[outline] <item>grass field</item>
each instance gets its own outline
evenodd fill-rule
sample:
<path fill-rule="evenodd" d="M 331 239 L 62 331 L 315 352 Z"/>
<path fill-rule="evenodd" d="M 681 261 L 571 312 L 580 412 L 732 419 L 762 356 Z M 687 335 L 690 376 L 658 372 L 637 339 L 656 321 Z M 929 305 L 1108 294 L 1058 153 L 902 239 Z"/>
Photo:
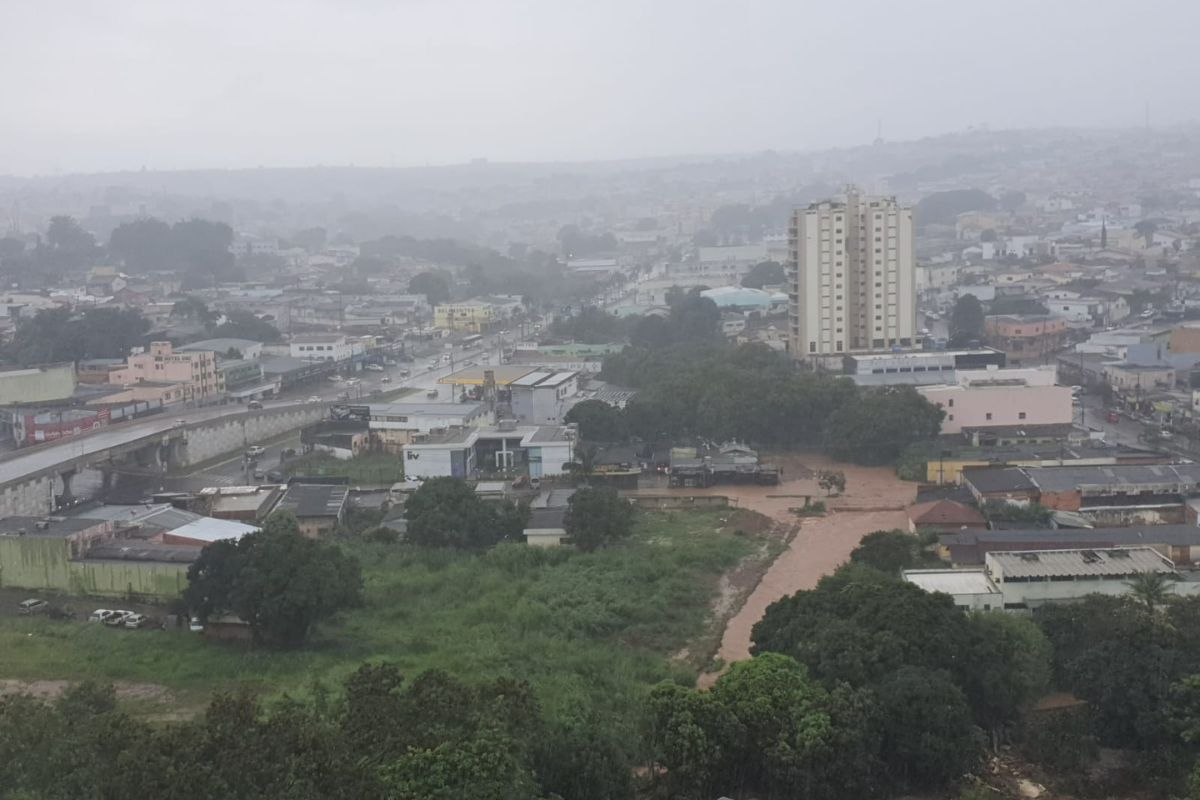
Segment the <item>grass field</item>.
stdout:
<path fill-rule="evenodd" d="M 339 459 L 327 453 L 314 453 L 287 461 L 283 468 L 289 476 L 345 476 L 350 478 L 352 483 L 389 485 L 404 480 L 402 459 L 397 455 L 378 453 L 370 453 L 356 456 L 350 459 Z"/>
<path fill-rule="evenodd" d="M 710 611 L 721 575 L 752 553 L 764 553 L 764 535 L 723 532 L 716 513 L 643 513 L 630 543 L 589 554 L 505 544 L 483 554 L 366 543 L 345 545 L 363 562 L 367 604 L 322 626 L 308 648 L 294 653 L 257 650 L 241 644 L 212 642 L 190 633 L 111 630 L 85 623 L 11 617 L 0 618 L 0 679 L 89 679 L 154 683 L 171 688 L 182 702 L 202 703 L 212 691 L 242 686 L 265 693 L 307 694 L 316 682 L 331 687 L 365 660 L 392 660 L 410 674 L 439 667 L 469 680 L 510 675 L 531 682 L 547 711 L 557 715 L 594 713 L 613 719 L 635 720 L 645 688 L 663 679 L 693 680 L 700 665 L 670 658 L 691 642 L 712 641 Z"/>

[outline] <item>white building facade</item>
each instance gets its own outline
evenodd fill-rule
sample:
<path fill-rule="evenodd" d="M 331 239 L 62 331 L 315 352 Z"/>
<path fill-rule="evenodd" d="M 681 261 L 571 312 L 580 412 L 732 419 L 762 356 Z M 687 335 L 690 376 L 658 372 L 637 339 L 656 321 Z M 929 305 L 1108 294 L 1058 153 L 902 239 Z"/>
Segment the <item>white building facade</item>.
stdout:
<path fill-rule="evenodd" d="M 794 358 L 808 359 L 913 346 L 916 330 L 916 283 L 912 209 L 898 205 L 895 198 L 862 196 L 851 188 L 843 199 L 819 202 L 794 213 L 790 230 L 789 297 L 791 347 Z"/>

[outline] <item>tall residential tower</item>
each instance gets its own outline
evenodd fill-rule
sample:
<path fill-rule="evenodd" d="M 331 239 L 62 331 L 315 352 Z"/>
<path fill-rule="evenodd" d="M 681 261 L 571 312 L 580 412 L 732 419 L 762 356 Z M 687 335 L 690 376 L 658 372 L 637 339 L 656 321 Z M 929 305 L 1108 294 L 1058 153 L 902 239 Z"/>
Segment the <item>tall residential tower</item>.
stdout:
<path fill-rule="evenodd" d="M 790 341 L 793 358 L 825 362 L 844 354 L 913 347 L 916 337 L 916 285 L 912 209 L 900 206 L 894 197 L 867 197 L 850 186 L 842 198 L 815 203 L 794 213 L 790 226 L 789 291 Z"/>

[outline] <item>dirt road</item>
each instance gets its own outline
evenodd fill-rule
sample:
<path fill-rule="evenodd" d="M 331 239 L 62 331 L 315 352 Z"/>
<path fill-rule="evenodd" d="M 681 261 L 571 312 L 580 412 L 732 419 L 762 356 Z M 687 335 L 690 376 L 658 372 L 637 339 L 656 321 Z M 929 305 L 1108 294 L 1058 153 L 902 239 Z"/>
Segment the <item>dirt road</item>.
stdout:
<path fill-rule="evenodd" d="M 736 498 L 740 507 L 754 510 L 785 523 L 794 523 L 799 519 L 788 509 L 803 506 L 805 495 L 824 500 L 830 511 L 825 517 L 804 519 L 800 529 L 787 550 L 778 557 L 742 607 L 730 620 L 723 635 L 718 657 L 726 664 L 749 657 L 752 628 L 772 602 L 799 590 L 812 588 L 822 576 L 832 571 L 845 560 L 863 535 L 875 530 L 907 527 L 906 507 L 914 501 L 916 485 L 897 480 L 891 467 L 872 468 L 833 463 L 819 455 L 772 458 L 784 467 L 785 483 L 776 487 L 714 487 L 705 491 Z M 846 474 L 846 493 L 839 497 L 825 498 L 814 477 L 815 471 L 826 468 L 837 469 Z M 701 687 L 710 686 L 718 676 L 716 672 L 700 676 Z"/>

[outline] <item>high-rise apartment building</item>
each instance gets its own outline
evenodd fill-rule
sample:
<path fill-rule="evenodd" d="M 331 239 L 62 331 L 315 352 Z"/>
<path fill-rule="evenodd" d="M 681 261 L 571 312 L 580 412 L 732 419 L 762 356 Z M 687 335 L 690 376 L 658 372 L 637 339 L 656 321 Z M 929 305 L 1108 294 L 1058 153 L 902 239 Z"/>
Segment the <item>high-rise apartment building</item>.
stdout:
<path fill-rule="evenodd" d="M 867 197 L 850 187 L 842 198 L 815 203 L 794 213 L 790 226 L 789 301 L 790 342 L 793 358 L 817 361 L 845 354 L 913 347 L 916 334 L 916 285 L 912 209 L 900 206 L 894 197 Z"/>

